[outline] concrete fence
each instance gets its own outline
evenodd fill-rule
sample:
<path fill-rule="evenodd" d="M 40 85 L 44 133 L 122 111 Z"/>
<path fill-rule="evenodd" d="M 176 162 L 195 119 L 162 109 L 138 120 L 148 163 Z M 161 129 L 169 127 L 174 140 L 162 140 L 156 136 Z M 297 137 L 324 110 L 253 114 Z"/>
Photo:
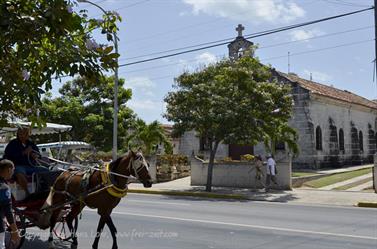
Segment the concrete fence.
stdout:
<path fill-rule="evenodd" d="M 212 186 L 219 187 L 251 188 L 264 188 L 260 181 L 256 180 L 255 176 L 256 172 L 255 165 L 249 162 L 223 162 L 219 163 L 214 163 L 213 169 Z M 291 160 L 290 156 L 286 156 L 285 158 L 277 159 L 277 185 L 272 184 L 271 188 L 275 189 L 292 190 L 291 175 Z M 191 185 L 196 186 L 202 186 L 206 185 L 207 180 L 208 164 L 197 158 L 191 158 Z M 261 181 L 265 184 L 266 166 L 262 167 L 264 176 Z"/>
<path fill-rule="evenodd" d="M 148 160 L 149 166 L 149 172 L 151 176 L 153 182 L 156 183 L 157 181 L 157 160 L 156 156 L 148 156 L 150 157 L 146 157 L 147 162 Z"/>

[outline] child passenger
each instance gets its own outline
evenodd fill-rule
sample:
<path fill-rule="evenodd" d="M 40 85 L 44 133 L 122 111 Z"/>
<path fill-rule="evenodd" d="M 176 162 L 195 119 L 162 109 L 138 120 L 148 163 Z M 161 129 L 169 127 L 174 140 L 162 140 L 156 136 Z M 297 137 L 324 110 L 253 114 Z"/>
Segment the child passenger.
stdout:
<path fill-rule="evenodd" d="M 12 206 L 11 193 L 10 189 L 6 182 L 6 181 L 12 177 L 14 169 L 14 165 L 11 160 L 4 159 L 0 161 L 0 249 L 5 249 L 5 230 L 4 217 L 6 217 L 8 223 L 10 228 L 11 240 L 14 245 L 19 244 L 20 238 L 13 214 L 12 210 Z"/>

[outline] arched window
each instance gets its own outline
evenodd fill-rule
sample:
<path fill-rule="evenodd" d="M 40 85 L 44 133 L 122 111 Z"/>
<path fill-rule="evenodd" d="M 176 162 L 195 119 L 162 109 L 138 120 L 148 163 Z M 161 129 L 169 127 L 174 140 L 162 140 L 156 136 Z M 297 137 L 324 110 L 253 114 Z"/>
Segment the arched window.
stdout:
<path fill-rule="evenodd" d="M 369 126 L 368 133 L 368 141 L 367 145 L 368 149 L 368 154 L 369 162 L 373 163 L 373 156 L 376 152 L 376 142 L 374 134 L 375 134 L 373 130 Z"/>
<path fill-rule="evenodd" d="M 356 128 L 354 127 L 352 127 L 351 130 L 351 149 L 352 155 L 357 155 L 361 152 L 360 151 L 359 144 L 360 146 L 358 132 Z"/>
<path fill-rule="evenodd" d="M 344 152 L 345 148 L 344 147 L 344 133 L 343 129 L 339 129 L 339 150 Z"/>
<path fill-rule="evenodd" d="M 316 131 L 316 150 L 322 150 L 322 134 L 320 126 L 317 126 Z"/>
<path fill-rule="evenodd" d="M 363 151 L 363 134 L 361 130 L 359 132 L 359 147 L 360 151 Z"/>
<path fill-rule="evenodd" d="M 330 147 L 329 145 L 331 151 L 338 151 L 338 147 L 339 147 L 338 143 L 338 139 L 337 128 L 335 125 L 330 125 L 329 130 L 330 128 L 330 136 L 329 140 L 330 144 L 329 143 Z"/>
<path fill-rule="evenodd" d="M 280 150 L 284 151 L 285 149 L 285 143 L 280 141 L 276 141 L 278 142 L 275 142 L 275 150 Z"/>

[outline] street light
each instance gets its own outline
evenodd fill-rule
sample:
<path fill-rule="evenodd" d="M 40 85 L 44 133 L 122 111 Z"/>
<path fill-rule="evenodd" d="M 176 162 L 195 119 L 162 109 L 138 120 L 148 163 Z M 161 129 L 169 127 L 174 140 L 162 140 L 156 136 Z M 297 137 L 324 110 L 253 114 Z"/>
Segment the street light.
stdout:
<path fill-rule="evenodd" d="M 118 118 L 118 67 L 117 65 L 114 69 L 114 107 L 113 128 L 113 144 L 112 157 L 113 161 L 115 161 L 117 157 L 117 148 Z M 106 15 L 109 13 L 101 7 L 97 4 L 87 0 L 78 0 L 78 2 L 88 3 L 98 8 Z M 113 39 L 115 51 L 118 55 L 118 40 L 117 35 L 115 30 L 113 33 Z M 118 58 L 116 58 L 116 62 L 118 66 Z"/>

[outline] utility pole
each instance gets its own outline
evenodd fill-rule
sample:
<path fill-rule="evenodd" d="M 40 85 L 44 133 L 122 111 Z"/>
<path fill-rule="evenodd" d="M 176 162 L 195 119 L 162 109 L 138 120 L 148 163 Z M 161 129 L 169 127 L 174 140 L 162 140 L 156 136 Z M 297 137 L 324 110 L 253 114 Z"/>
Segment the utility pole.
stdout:
<path fill-rule="evenodd" d="M 374 0 L 374 16 L 375 32 L 375 58 L 374 62 L 375 64 L 375 68 L 374 68 L 376 71 L 375 71 L 377 74 L 377 11 L 376 8 L 377 4 L 377 0 Z M 377 83 L 377 80 L 376 81 Z"/>

